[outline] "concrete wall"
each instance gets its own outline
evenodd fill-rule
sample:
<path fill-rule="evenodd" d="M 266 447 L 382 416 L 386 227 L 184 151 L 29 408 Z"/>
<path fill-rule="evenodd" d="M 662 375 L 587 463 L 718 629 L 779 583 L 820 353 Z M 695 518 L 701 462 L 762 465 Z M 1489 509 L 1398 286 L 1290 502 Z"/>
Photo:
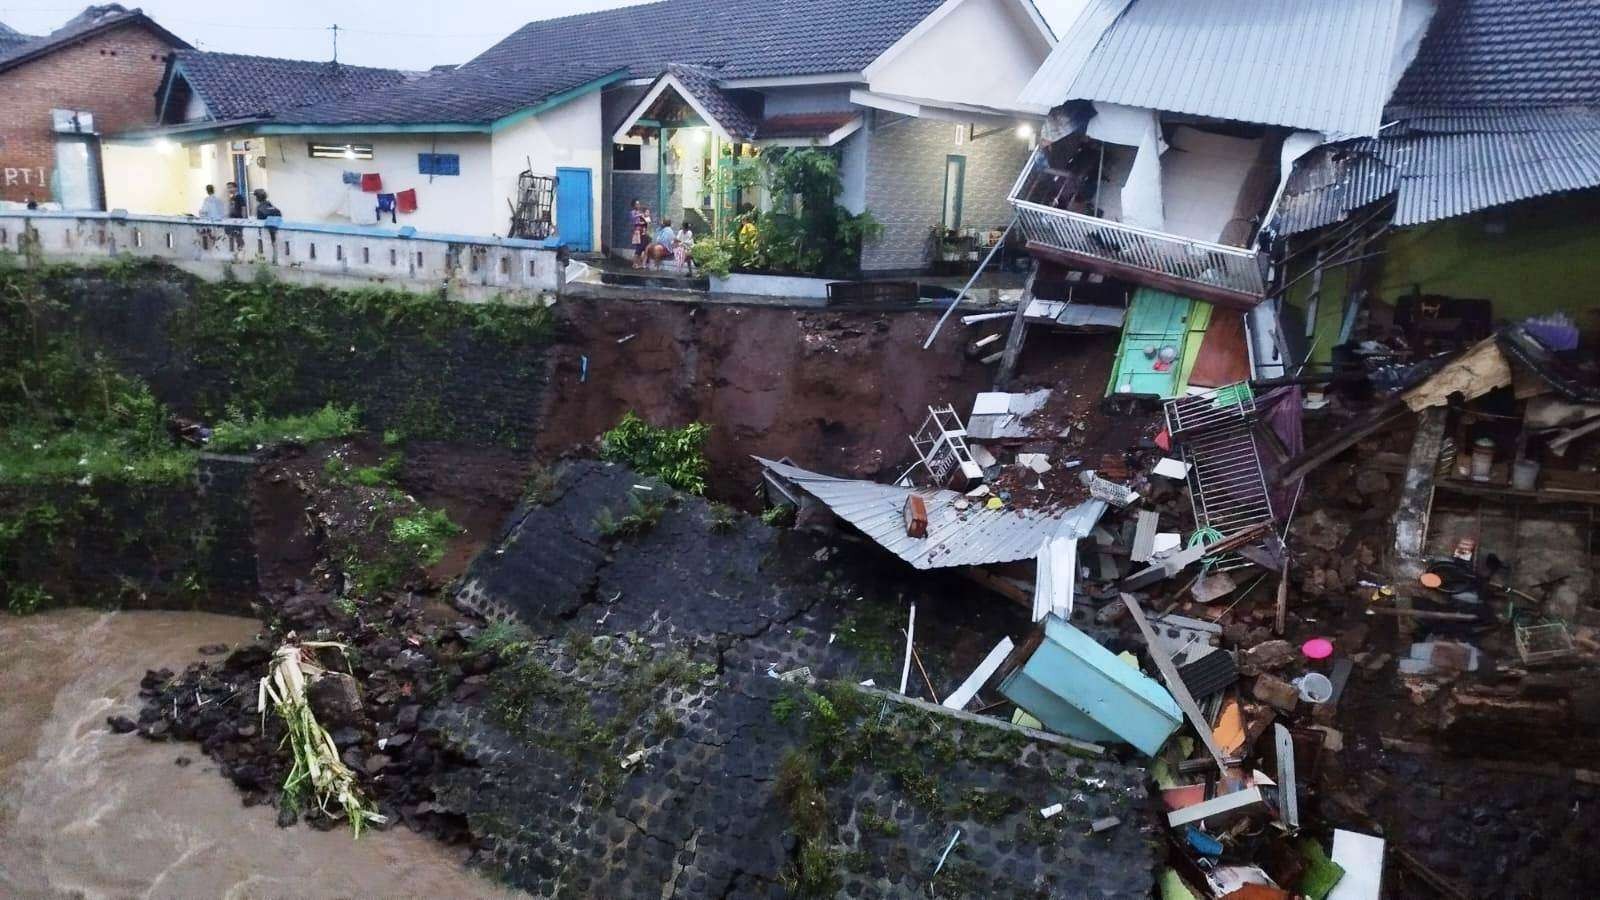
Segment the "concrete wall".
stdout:
<path fill-rule="evenodd" d="M 488 135 L 328 135 L 278 136 L 262 139 L 266 164 L 261 174 L 265 182 L 252 185 L 266 188 L 274 205 L 290 220 L 321 223 L 351 223 L 351 202 L 357 203 L 358 217 L 376 207 L 376 195 L 342 183 L 342 172 L 379 173 L 386 194 L 414 188 L 418 196 L 418 211 L 399 215 L 394 223 L 386 215 L 381 222 L 387 227 L 410 226 L 421 230 L 486 236 L 505 233 L 509 218 L 501 201 L 500 214 L 491 216 L 492 160 Z M 372 160 L 319 159 L 309 156 L 309 143 L 345 144 L 350 142 L 372 144 Z M 418 154 L 433 152 L 460 155 L 460 176 L 428 176 L 419 174 Z"/>
<path fill-rule="evenodd" d="M 947 155 L 966 157 L 961 224 L 965 228 L 1003 228 L 1013 217 L 1007 194 L 1030 154 L 1030 145 L 1008 128 L 998 128 L 973 140 L 970 126 L 944 121 L 905 118 L 875 111 L 865 131 L 868 143 L 864 192 L 866 207 L 884 227 L 883 235 L 863 248 L 864 271 L 917 270 L 929 264 L 929 232 L 941 223 Z"/>
<path fill-rule="evenodd" d="M 1016 97 L 1047 57 L 1052 46 L 1032 22 L 1016 0 L 966 0 L 870 77 L 870 89 L 880 93 L 952 103 L 972 104 L 993 108 L 1012 108 Z"/>
<path fill-rule="evenodd" d="M 403 237 L 381 230 L 287 222 L 271 228 L 253 220 L 208 225 L 189 218 L 116 216 L 103 213 L 50 213 L 0 212 L 0 248 L 56 259 L 77 260 L 126 256 L 162 259 L 202 277 L 219 278 L 236 268 L 262 266 L 286 280 L 347 286 L 374 284 L 425 293 L 442 292 L 454 299 L 478 301 L 496 298 L 532 299 L 560 291 L 563 275 L 557 252 L 534 242 L 501 239 L 469 240 L 456 236 L 419 233 Z M 242 248 L 230 249 L 226 231 L 237 228 Z"/>
<path fill-rule="evenodd" d="M 197 187 L 192 183 L 189 153 L 175 144 L 121 144 L 108 142 L 101 145 L 107 209 L 135 210 L 160 215 L 193 214 L 198 210 L 204 182 Z"/>

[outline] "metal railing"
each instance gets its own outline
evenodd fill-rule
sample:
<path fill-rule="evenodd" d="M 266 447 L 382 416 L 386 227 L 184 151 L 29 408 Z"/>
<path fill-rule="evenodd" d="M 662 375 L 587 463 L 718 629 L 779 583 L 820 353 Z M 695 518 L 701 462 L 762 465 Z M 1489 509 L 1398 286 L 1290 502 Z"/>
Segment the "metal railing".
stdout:
<path fill-rule="evenodd" d="M 1018 214 L 1018 222 L 1027 241 L 1145 271 L 1256 297 L 1266 294 L 1266 281 L 1262 256 L 1255 250 L 1196 240 L 1060 209 L 1027 199 L 1043 167 L 1043 156 L 1037 150 L 1013 187 L 1010 199 Z"/>

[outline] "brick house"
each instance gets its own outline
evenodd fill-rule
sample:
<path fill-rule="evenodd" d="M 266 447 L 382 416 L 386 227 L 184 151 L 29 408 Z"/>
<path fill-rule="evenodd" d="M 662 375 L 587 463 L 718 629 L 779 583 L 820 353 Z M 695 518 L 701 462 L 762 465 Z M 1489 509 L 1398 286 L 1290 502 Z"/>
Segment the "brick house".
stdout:
<path fill-rule="evenodd" d="M 5 115 L 0 118 L 0 203 L 34 201 L 70 208 L 104 209 L 107 194 L 101 161 L 100 135 L 155 124 L 154 95 L 162 80 L 169 54 L 188 45 L 140 12 L 114 5 L 92 6 L 48 35 L 30 38 L 5 27 L 0 33 L 0 94 L 5 97 Z"/>

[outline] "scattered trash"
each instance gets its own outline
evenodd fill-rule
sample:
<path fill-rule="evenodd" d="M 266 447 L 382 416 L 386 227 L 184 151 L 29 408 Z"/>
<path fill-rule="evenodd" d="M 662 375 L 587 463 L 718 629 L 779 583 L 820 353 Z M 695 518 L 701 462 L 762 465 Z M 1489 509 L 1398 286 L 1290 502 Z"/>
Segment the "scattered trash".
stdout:
<path fill-rule="evenodd" d="M 1064 807 L 1062 803 L 1056 803 L 1040 809 L 1040 815 L 1045 819 L 1049 819 L 1059 814 L 1063 811 Z"/>
<path fill-rule="evenodd" d="M 1333 696 L 1333 685 L 1327 677 L 1319 673 L 1308 673 L 1291 682 L 1297 690 L 1300 699 L 1308 703 L 1319 704 L 1329 701 Z"/>
<path fill-rule="evenodd" d="M 994 674 L 1014 648 L 1013 642 L 1007 637 L 1002 639 L 959 687 L 943 701 L 942 706 L 954 709 L 964 709 L 980 689 Z"/>
<path fill-rule="evenodd" d="M 933 875 L 937 876 L 942 869 L 947 859 L 960 837 L 961 831 L 957 828 L 939 859 L 937 864 L 934 870 Z"/>
<path fill-rule="evenodd" d="M 1182 481 L 1187 479 L 1190 465 L 1180 460 L 1164 456 L 1152 470 L 1153 474 L 1167 478 Z"/>

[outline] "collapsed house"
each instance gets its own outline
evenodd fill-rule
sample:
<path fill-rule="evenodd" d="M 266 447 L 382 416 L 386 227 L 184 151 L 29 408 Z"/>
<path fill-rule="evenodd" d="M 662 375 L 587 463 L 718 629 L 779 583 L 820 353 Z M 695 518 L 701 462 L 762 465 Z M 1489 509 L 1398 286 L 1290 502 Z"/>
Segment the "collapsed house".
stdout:
<path fill-rule="evenodd" d="M 1583 686 L 1596 660 L 1594 512 L 1600 493 L 1600 372 L 1596 371 L 1591 213 L 1600 183 L 1600 10 L 1498 0 L 1388 0 L 1264 6 L 1231 0 L 1092 0 L 1020 97 L 1048 119 L 1010 197 L 1034 271 L 1009 323 L 994 314 L 971 315 L 969 355 L 998 365 L 995 391 L 979 395 L 965 420 L 944 406 L 913 441 L 918 461 L 893 485 L 846 481 L 765 460 L 769 499 L 798 506 L 802 523 L 836 519 L 920 569 L 948 568 L 1025 609 L 1033 626 L 998 645 L 959 699 L 983 698 L 1023 723 L 1148 756 L 1168 814 L 1170 852 L 1162 897 L 1380 897 L 1396 876 L 1449 897 L 1475 894 L 1409 850 L 1389 852 L 1377 818 L 1345 791 L 1323 791 L 1321 770 L 1373 764 L 1370 755 L 1344 757 L 1336 713 L 1353 675 L 1408 711 L 1379 742 L 1384 751 L 1430 753 L 1435 743 L 1476 756 L 1519 758 L 1533 746 L 1553 765 L 1580 765 L 1595 746 L 1594 695 Z M 1370 534 L 1339 520 L 1339 507 L 1369 507 Z"/>

